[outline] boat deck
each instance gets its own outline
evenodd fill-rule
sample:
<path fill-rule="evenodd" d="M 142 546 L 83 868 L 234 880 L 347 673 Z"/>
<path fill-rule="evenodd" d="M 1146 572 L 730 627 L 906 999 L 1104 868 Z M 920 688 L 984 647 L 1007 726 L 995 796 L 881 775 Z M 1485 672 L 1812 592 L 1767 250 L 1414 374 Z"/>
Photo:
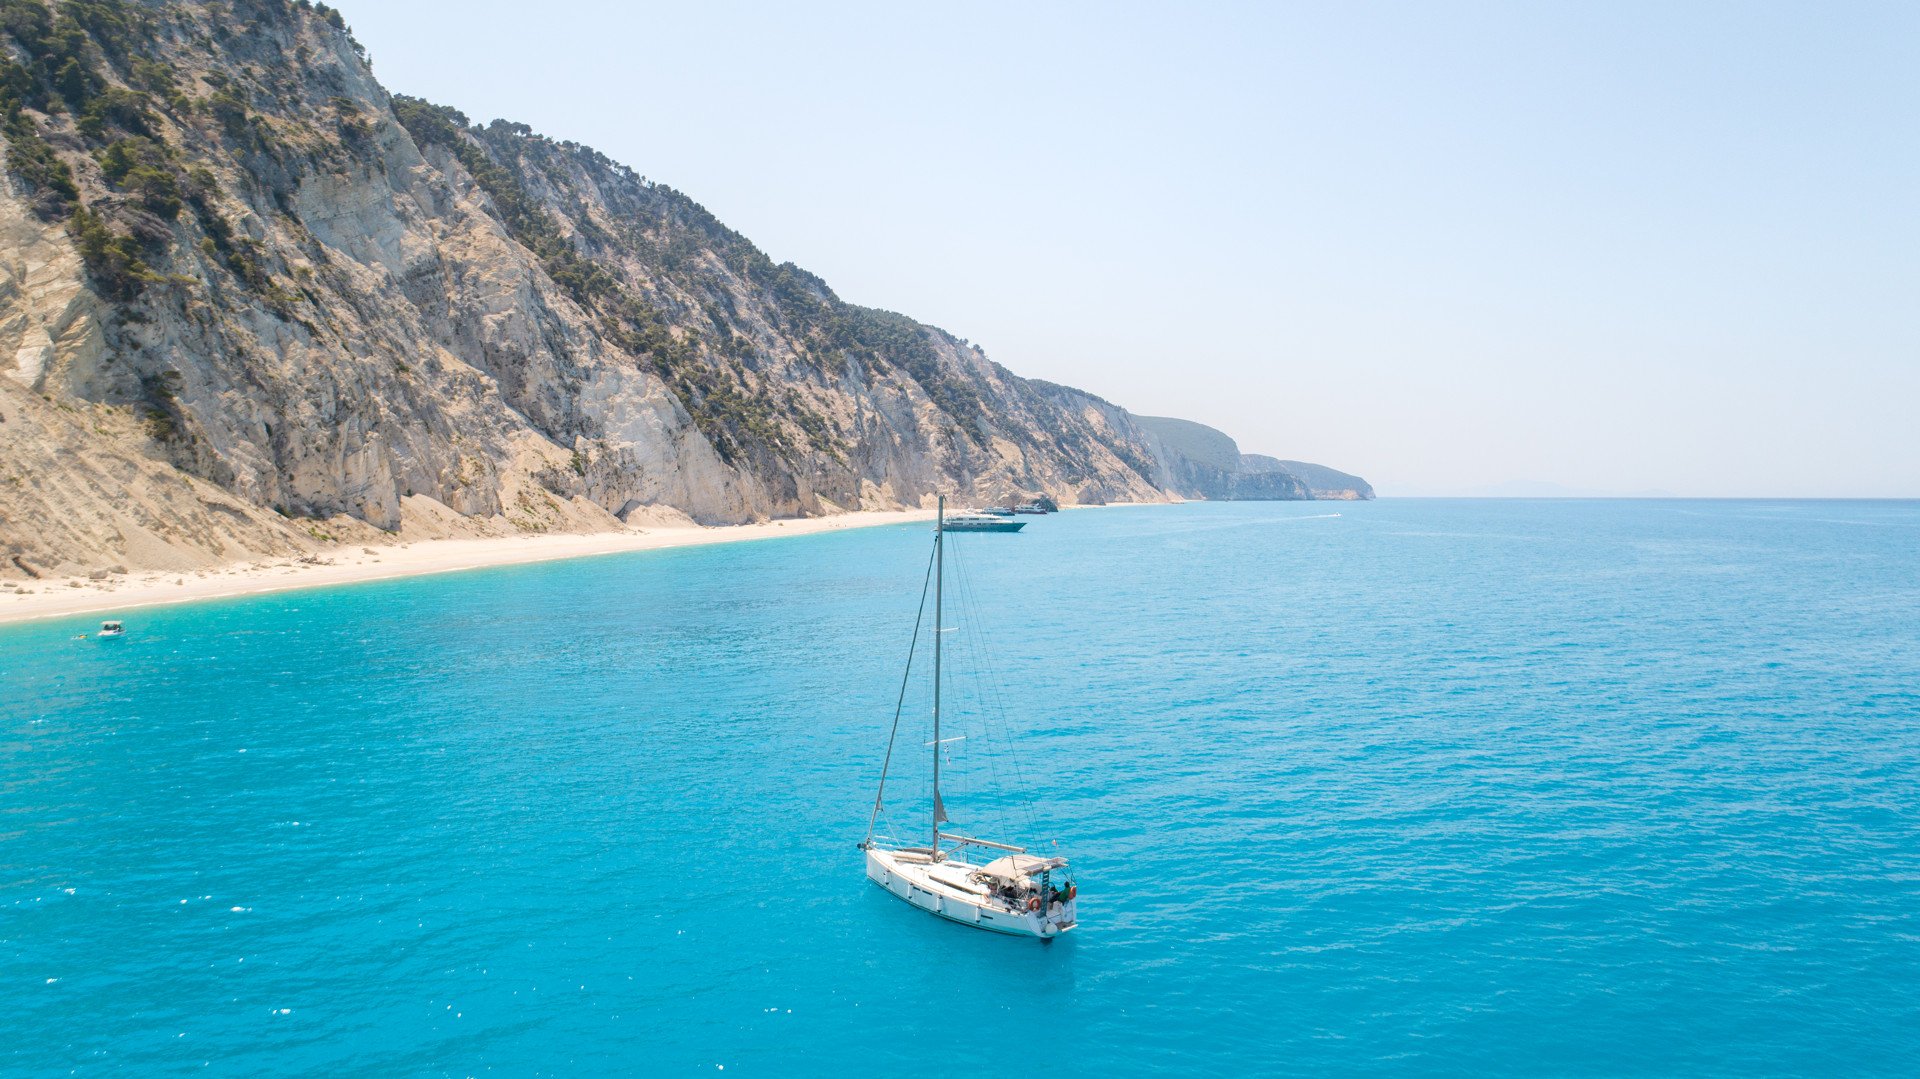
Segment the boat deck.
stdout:
<path fill-rule="evenodd" d="M 930 864 L 924 851 L 867 849 L 867 874 L 872 881 L 897 897 L 946 919 L 1005 934 L 1049 938 L 1071 930 L 1076 925 L 1075 904 L 1072 900 L 1044 912 L 1030 909 L 992 893 L 969 877 L 981 867 L 953 859 Z"/>

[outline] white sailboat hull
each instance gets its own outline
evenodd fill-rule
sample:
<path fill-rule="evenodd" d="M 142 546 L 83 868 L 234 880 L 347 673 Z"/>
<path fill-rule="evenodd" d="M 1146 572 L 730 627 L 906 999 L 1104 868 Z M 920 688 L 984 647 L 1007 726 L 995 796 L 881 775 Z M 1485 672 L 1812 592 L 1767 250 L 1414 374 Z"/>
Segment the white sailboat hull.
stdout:
<path fill-rule="evenodd" d="M 924 851 L 890 850 L 869 847 L 866 852 L 866 873 L 870 880 L 894 896 L 932 914 L 960 924 L 1009 935 L 1050 939 L 1072 930 L 1077 923 L 1074 900 L 1054 904 L 1051 909 L 1038 911 L 1019 908 L 964 882 L 967 871 L 979 868 L 950 858 L 938 864 L 929 863 Z"/>

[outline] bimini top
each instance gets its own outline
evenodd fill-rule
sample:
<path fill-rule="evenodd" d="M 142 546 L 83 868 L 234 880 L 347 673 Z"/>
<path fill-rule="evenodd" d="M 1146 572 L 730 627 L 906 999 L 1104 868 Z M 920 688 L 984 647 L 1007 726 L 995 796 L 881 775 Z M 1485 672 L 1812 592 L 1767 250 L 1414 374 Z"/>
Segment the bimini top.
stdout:
<path fill-rule="evenodd" d="M 1028 854 L 1014 854 L 1001 857 L 985 865 L 981 871 L 984 875 L 1014 884 L 1044 870 L 1060 868 L 1067 864 L 1066 859 L 1057 857 L 1045 858 Z"/>

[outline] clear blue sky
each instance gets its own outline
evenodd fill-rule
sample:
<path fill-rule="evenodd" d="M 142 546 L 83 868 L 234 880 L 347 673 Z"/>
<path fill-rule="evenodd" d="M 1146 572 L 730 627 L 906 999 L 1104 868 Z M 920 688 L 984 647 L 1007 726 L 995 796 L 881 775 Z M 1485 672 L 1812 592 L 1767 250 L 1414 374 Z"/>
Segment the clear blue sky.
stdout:
<path fill-rule="evenodd" d="M 1524 480 L 1604 493 L 1657 489 L 1691 495 L 1920 496 L 1920 4 L 1774 4 L 792 5 L 346 0 L 342 9 L 387 87 L 585 143 L 691 195 L 770 253 L 821 274 L 846 300 L 901 311 L 981 343 L 1013 371 L 1082 386 L 1139 412 L 1188 416 L 1229 431 L 1246 449 L 1357 470 L 1387 494 L 1469 493 Z"/>

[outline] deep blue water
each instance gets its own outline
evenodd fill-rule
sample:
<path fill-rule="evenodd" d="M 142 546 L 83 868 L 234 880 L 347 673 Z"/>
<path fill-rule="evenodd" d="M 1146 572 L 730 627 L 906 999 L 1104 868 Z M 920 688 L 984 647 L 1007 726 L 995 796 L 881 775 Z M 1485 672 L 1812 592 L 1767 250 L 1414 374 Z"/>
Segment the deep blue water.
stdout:
<path fill-rule="evenodd" d="M 1014 535 L 956 540 L 975 606 L 957 618 L 953 721 L 986 732 L 955 748 L 951 809 L 1010 817 L 1075 858 L 1083 928 L 1054 945 L 981 934 L 919 914 L 864 882 L 858 858 L 928 548 L 924 525 L 577 561 L 133 612 L 124 641 L 71 640 L 91 618 L 0 629 L 0 1072 L 463 1075 L 944 1073 L 1911 1074 L 1920 1055 L 1920 503 L 1388 501 L 1370 504 L 1211 504 L 1061 513 Z M 958 664 L 982 638 L 998 674 L 977 680 Z M 914 776 L 905 768 L 889 816 L 914 820 Z M 1034 796 L 1030 826 L 1003 795 L 1023 777 Z"/>

